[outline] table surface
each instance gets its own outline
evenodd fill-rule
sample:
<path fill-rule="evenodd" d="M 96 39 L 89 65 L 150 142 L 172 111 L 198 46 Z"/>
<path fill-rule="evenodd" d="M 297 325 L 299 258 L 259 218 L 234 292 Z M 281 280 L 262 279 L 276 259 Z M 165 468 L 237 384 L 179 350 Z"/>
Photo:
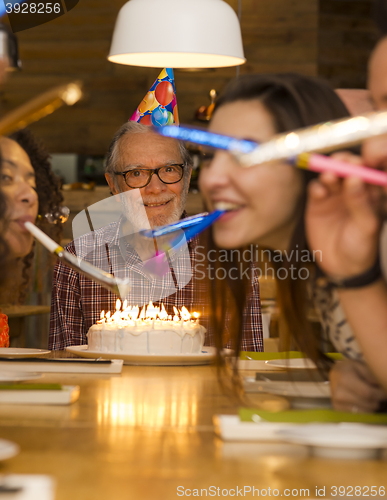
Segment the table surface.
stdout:
<path fill-rule="evenodd" d="M 213 414 L 236 414 L 238 404 L 222 392 L 218 384 L 215 369 L 209 366 L 163 367 L 124 366 L 122 375 L 58 374 L 45 374 L 41 380 L 81 386 L 80 400 L 69 406 L 32 406 L 0 405 L 0 438 L 12 440 L 20 445 L 21 451 L 16 457 L 0 463 L 0 473 L 32 473 L 53 475 L 57 482 L 57 500 L 130 500 L 170 500 L 178 497 L 178 487 L 198 490 L 214 486 L 223 489 L 247 487 L 278 489 L 281 493 L 286 489 L 309 489 L 309 498 L 316 497 L 315 487 L 326 488 L 326 496 L 330 496 L 331 486 L 387 486 L 387 460 L 375 461 L 327 460 L 309 457 L 307 448 L 299 445 L 255 443 L 225 443 L 215 436 L 212 421 Z M 286 400 L 275 396 L 255 395 L 252 403 L 263 408 L 287 408 Z M 254 498 L 248 492 L 243 498 Z"/>
<path fill-rule="evenodd" d="M 10 306 L 1 306 L 1 311 L 8 316 L 8 318 L 24 317 L 29 316 L 44 314 L 50 314 L 50 306 L 42 305 L 12 305 Z"/>

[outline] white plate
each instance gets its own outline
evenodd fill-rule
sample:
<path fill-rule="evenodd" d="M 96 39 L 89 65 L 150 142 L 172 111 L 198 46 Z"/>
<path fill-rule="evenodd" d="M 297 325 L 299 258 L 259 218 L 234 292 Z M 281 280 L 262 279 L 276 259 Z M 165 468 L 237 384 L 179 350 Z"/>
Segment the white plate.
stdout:
<path fill-rule="evenodd" d="M 284 430 L 298 424 L 263 422 L 256 423 L 254 422 L 244 422 L 240 420 L 239 416 L 235 415 L 214 415 L 213 420 L 215 428 L 215 433 L 224 440 L 229 441 L 278 441 L 278 434 L 279 430 Z"/>
<path fill-rule="evenodd" d="M 349 423 L 331 424 L 314 424 L 300 425 L 296 427 L 280 430 L 277 435 L 289 442 L 311 446 L 314 455 L 326 458 L 351 459 L 363 459 L 376 458 L 381 448 L 387 448 L 387 426 L 385 426 Z"/>
<path fill-rule="evenodd" d="M 6 372 L 0 371 L 0 383 L 9 382 L 15 382 L 35 379 L 39 378 L 42 376 L 40 373 L 16 372 L 8 371 Z"/>
<path fill-rule="evenodd" d="M 315 364 L 311 359 L 307 358 L 287 358 L 289 359 L 284 359 L 266 360 L 266 364 L 272 367 L 291 369 L 315 369 L 317 368 Z"/>
<path fill-rule="evenodd" d="M 212 347 L 203 347 L 202 353 L 198 354 L 191 354 L 157 355 L 152 354 L 144 355 L 127 354 L 114 352 L 109 352 L 89 351 L 87 345 L 65 347 L 67 351 L 82 357 L 91 358 L 118 359 L 124 360 L 124 365 L 149 365 L 168 366 L 191 365 L 200 365 L 209 364 L 215 359 L 216 353 L 216 348 Z"/>
<path fill-rule="evenodd" d="M 19 446 L 16 444 L 10 441 L 2 439 L 0 439 L 0 460 L 5 460 L 10 458 L 18 454 L 20 450 Z"/>
<path fill-rule="evenodd" d="M 255 393 L 267 393 L 287 397 L 290 401 L 292 408 L 304 409 L 317 408 L 331 408 L 331 395 L 329 382 L 324 382 L 302 381 L 297 382 L 289 381 L 258 381 L 252 377 L 244 377 L 244 387 L 246 392 Z"/>
<path fill-rule="evenodd" d="M 61 390 L 39 389 L 31 389 L 25 390 L 21 389 L 15 390 L 0 390 L 0 404 L 14 404 L 37 405 L 68 405 L 74 403 L 79 398 L 80 390 L 80 386 L 71 386 L 63 385 Z"/>
<path fill-rule="evenodd" d="M 50 353 L 52 351 L 40 349 L 24 348 L 0 348 L 0 357 L 18 358 L 27 357 L 38 357 L 43 356 Z"/>

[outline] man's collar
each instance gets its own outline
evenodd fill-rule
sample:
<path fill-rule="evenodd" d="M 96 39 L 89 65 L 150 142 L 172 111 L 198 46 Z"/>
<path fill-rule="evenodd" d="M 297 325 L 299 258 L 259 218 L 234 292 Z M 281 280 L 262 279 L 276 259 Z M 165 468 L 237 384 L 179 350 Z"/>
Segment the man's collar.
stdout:
<path fill-rule="evenodd" d="M 106 243 L 110 245 L 115 245 L 119 246 L 120 252 L 125 261 L 127 255 L 128 249 L 136 253 L 133 247 L 126 240 L 122 233 L 123 229 L 123 225 L 125 220 L 124 216 L 121 216 L 118 222 L 117 226 L 116 231 L 112 231 L 106 239 Z M 169 252 L 172 259 L 172 261 L 176 253 L 177 252 L 173 249 Z M 187 212 L 184 210 L 180 219 L 180 220 L 187 217 Z"/>

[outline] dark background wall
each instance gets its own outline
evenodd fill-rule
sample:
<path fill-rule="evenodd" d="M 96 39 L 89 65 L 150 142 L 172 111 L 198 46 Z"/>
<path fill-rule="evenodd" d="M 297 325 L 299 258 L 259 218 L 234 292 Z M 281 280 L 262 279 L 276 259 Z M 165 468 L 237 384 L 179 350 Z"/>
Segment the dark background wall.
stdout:
<path fill-rule="evenodd" d="M 104 154 L 112 136 L 117 128 L 129 118 L 159 73 L 158 69 L 123 66 L 110 63 L 106 59 L 117 13 L 125 0 L 80 0 L 78 5 L 65 15 L 47 24 L 18 33 L 23 70 L 19 73 L 12 74 L 2 90 L 0 102 L 3 114 L 50 87 L 73 80 L 83 80 L 86 93 L 84 100 L 72 108 L 62 109 L 30 127 L 41 138 L 52 153 Z M 273 72 L 296 71 L 310 75 L 322 75 L 339 87 L 360 87 L 364 85 L 366 60 L 376 38 L 376 31 L 370 18 L 371 0 L 242 0 L 242 31 L 247 62 L 240 70 L 241 74 L 255 72 Z M 236 68 L 191 73 L 175 70 L 175 76 L 181 122 L 193 123 L 194 111 L 201 105 L 209 103 L 208 93 L 211 88 L 221 91 L 226 82 L 236 74 Z M 237 11 L 237 0 L 228 0 L 229 4 Z"/>
<path fill-rule="evenodd" d="M 364 88 L 366 84 L 366 74 L 367 60 L 378 36 L 373 17 L 373 0 L 320 0 L 319 5 L 318 34 L 318 75 L 328 79 L 335 88 Z"/>

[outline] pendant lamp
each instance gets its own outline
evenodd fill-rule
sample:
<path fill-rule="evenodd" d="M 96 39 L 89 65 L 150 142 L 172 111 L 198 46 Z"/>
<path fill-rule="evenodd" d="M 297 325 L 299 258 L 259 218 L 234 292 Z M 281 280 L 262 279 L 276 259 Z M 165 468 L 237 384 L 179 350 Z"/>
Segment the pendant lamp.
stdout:
<path fill-rule="evenodd" d="M 239 20 L 233 8 L 222 0 L 129 0 L 121 9 L 117 18 L 108 59 L 115 63 L 138 66 L 165 68 L 212 68 L 242 65 L 245 61 Z"/>

